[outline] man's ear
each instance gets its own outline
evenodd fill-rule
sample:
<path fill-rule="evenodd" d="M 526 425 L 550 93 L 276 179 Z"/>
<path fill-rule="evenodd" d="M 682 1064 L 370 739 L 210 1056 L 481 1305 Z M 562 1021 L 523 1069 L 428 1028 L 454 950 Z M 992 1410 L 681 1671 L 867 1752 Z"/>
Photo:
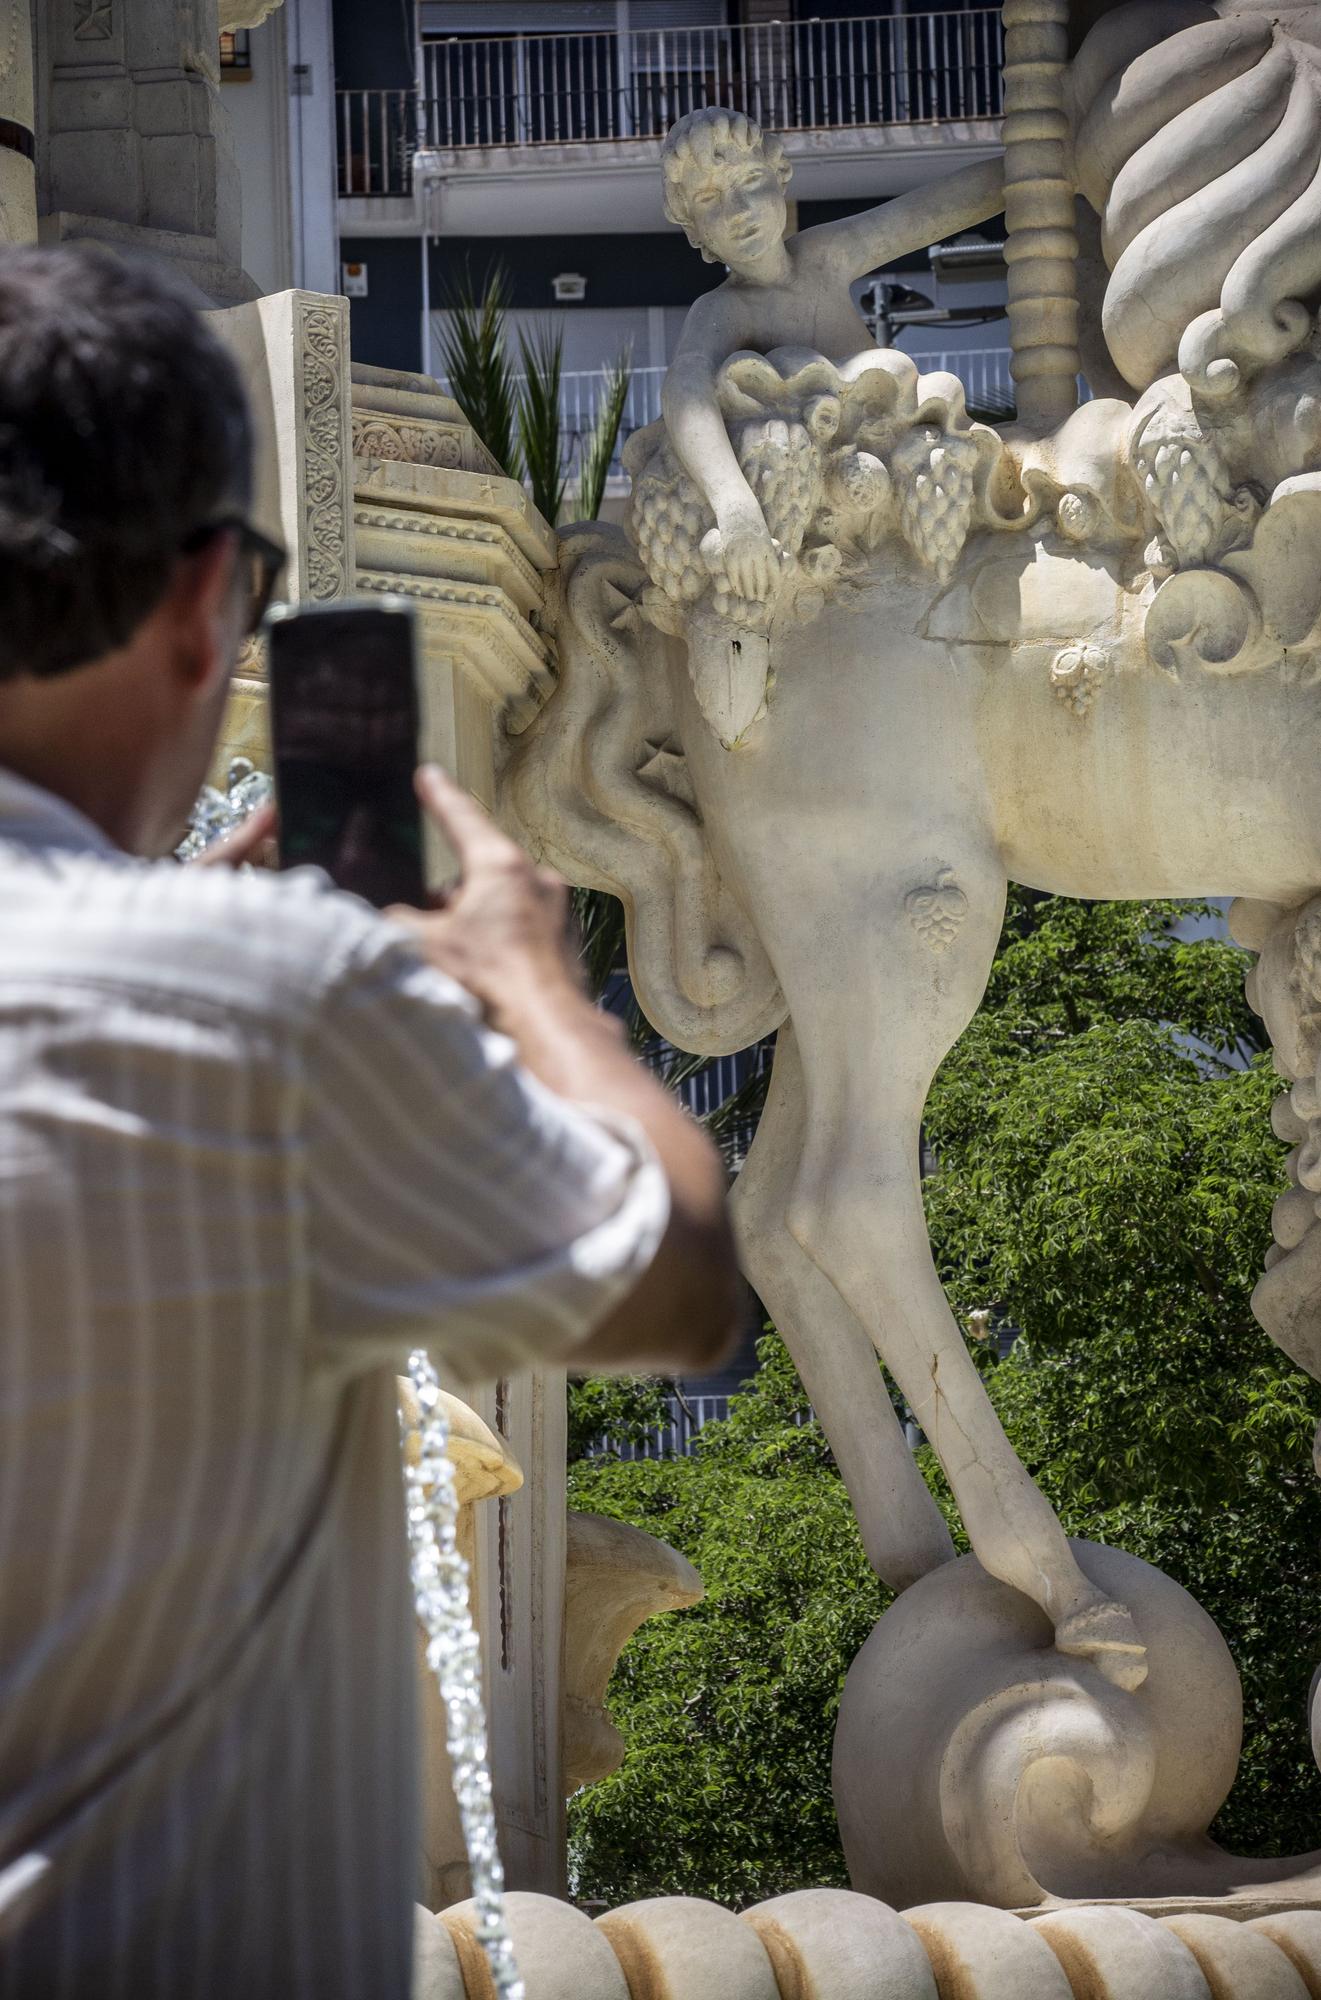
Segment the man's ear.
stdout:
<path fill-rule="evenodd" d="M 200 548 L 180 556 L 162 609 L 171 622 L 175 643 L 171 650 L 177 672 L 185 678 L 194 694 L 205 696 L 232 670 L 240 611 L 236 601 L 236 533 L 227 529 L 207 538 Z"/>

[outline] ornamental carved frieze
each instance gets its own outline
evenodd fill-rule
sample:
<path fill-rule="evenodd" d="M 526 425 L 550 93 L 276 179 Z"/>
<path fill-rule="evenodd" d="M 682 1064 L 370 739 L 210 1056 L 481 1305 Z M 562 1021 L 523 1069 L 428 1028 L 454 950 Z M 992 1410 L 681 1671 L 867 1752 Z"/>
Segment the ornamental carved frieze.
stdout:
<path fill-rule="evenodd" d="M 339 314 L 326 306 L 304 305 L 299 320 L 303 410 L 303 482 L 306 540 L 306 591 L 313 598 L 327 599 L 345 595 L 350 586 L 348 501 L 344 468 L 346 436 L 342 326 Z"/>
<path fill-rule="evenodd" d="M 408 423 L 364 413 L 355 415 L 353 421 L 353 449 L 354 457 L 459 469 L 464 463 L 463 434 L 460 428 L 422 422 Z"/>

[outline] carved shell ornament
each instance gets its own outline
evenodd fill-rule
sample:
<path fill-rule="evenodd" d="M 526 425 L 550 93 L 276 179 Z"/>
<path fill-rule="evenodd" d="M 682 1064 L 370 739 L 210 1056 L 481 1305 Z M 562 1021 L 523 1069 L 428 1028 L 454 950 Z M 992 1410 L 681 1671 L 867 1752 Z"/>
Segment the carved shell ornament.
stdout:
<path fill-rule="evenodd" d="M 1321 632 L 1321 564 L 1299 565 L 1290 551 L 1321 540 L 1321 405 L 1316 388 L 1317 332 L 1311 304 L 1321 293 L 1321 49 L 1302 15 L 1274 16 L 1264 8 L 1208 20 L 1205 8 L 1188 5 L 1186 26 L 1166 21 L 1148 49 L 1131 56 L 1132 8 L 1121 8 L 1094 29 L 1074 67 L 1075 162 L 1080 189 L 1101 218 L 1102 246 L 1109 272 L 1100 314 L 1106 344 L 1116 366 L 1138 395 L 1126 446 L 1149 537 L 1144 557 L 1157 588 L 1146 619 L 1147 650 L 1159 668 L 1236 673 L 1273 667 L 1291 678 L 1313 675 Z"/>

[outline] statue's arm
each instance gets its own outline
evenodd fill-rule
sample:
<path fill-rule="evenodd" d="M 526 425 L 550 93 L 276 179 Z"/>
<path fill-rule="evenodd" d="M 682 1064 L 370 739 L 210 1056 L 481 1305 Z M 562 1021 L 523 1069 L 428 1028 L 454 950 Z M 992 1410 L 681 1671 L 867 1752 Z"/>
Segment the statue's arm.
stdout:
<path fill-rule="evenodd" d="M 1002 158 L 964 168 L 936 182 L 897 197 L 869 211 L 803 231 L 795 240 L 813 269 L 848 283 L 916 250 L 927 248 L 955 233 L 997 215 L 1004 208 L 1004 167 Z"/>
<path fill-rule="evenodd" d="M 736 588 L 752 599 L 768 595 L 775 577 L 773 548 L 760 505 L 741 468 L 729 436 L 717 393 L 717 370 L 741 343 L 736 314 L 703 314 L 699 309 L 690 315 L 662 389 L 662 411 L 673 450 L 714 513 L 723 544 L 726 567 Z"/>

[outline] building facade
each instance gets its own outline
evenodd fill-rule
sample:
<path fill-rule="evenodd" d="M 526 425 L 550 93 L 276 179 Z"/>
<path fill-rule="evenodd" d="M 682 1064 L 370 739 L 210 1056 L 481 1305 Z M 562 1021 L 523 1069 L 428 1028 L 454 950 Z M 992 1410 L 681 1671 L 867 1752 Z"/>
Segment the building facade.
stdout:
<path fill-rule="evenodd" d="M 333 0 L 339 257 L 354 299 L 355 358 L 440 373 L 441 326 L 448 299 L 498 266 L 507 272 L 515 328 L 547 327 L 564 334 L 564 423 L 570 445 L 590 424 L 603 368 L 627 350 L 634 368 L 626 430 L 657 415 L 661 380 L 692 301 L 724 275 L 704 262 L 662 212 L 659 155 L 665 131 L 683 113 L 713 102 L 744 110 L 781 135 L 792 166 L 790 226 L 801 228 L 867 207 L 999 150 L 1001 24 L 998 6 L 917 7 L 902 0 L 432 0 L 368 9 L 358 0 Z M 1009 392 L 1003 273 L 991 225 L 964 259 L 932 265 L 924 252 L 891 277 L 904 288 L 883 336 L 962 374 L 974 400 L 996 404 Z M 894 296 L 871 290 L 863 309 L 885 308 Z"/>

